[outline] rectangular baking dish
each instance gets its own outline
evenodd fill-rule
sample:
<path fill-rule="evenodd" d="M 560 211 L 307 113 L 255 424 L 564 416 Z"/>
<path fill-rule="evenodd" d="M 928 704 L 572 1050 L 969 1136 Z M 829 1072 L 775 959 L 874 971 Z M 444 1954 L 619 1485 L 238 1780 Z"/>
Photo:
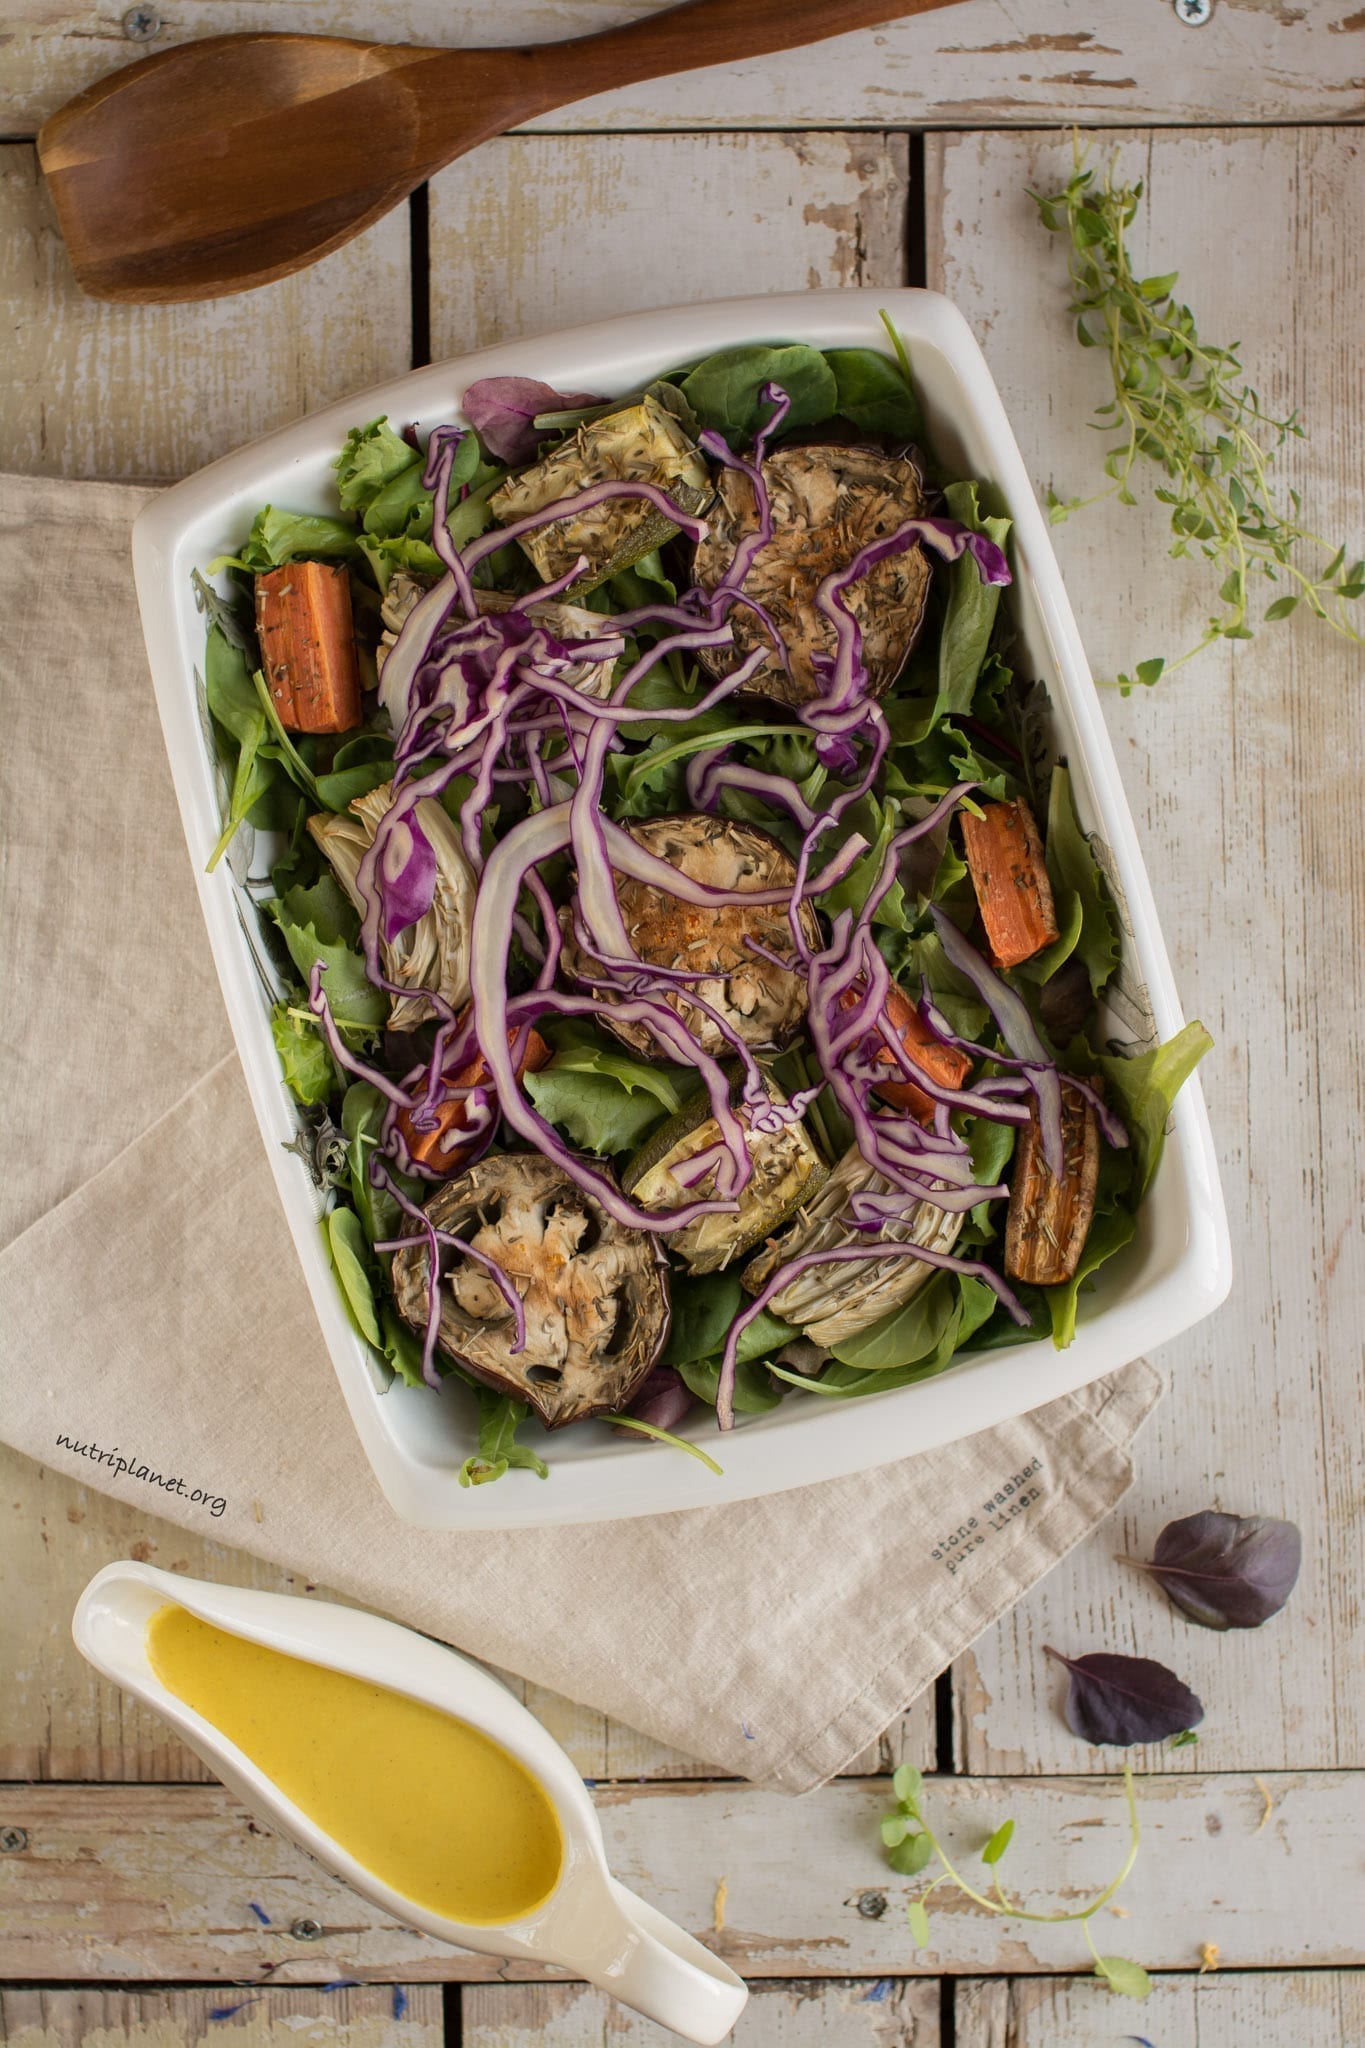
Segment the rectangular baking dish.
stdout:
<path fill-rule="evenodd" d="M 669 366 L 733 344 L 791 339 L 823 347 L 886 346 L 882 308 L 905 338 L 934 456 L 949 473 L 980 478 L 1013 522 L 1011 607 L 1020 670 L 1042 680 L 1051 701 L 1052 746 L 1070 765 L 1077 809 L 1109 877 L 1123 927 L 1123 960 L 1102 1024 L 1115 1049 L 1136 1050 L 1176 1032 L 1183 1021 L 1147 877 L 1095 690 L 1042 516 L 987 364 L 962 315 L 940 294 L 903 288 L 738 299 L 649 312 L 486 349 L 456 362 L 430 366 L 338 403 L 232 454 L 159 496 L 141 514 L 132 537 L 136 579 L 152 676 L 189 850 L 223 993 L 274 1179 L 346 1404 L 384 1494 L 399 1517 L 425 1527 L 485 1529 L 610 1519 L 721 1504 L 857 1471 L 964 1437 L 1082 1386 L 1190 1327 L 1221 1304 L 1231 1285 L 1230 1247 L 1213 1146 L 1197 1079 L 1183 1088 L 1136 1237 L 1084 1297 L 1074 1344 L 1058 1353 L 1047 1336 L 959 1361 L 940 1377 L 851 1402 L 795 1395 L 721 1439 L 705 1414 L 687 1425 L 725 1467 L 718 1479 L 692 1458 L 596 1430 L 570 1430 L 552 1438 L 548 1481 L 516 1470 L 494 1485 L 462 1489 L 455 1476 L 474 1443 L 474 1397 L 458 1383 L 436 1393 L 383 1383 L 386 1371 L 348 1323 L 318 1231 L 322 1201 L 302 1160 L 286 1149 L 297 1123 L 270 1037 L 271 964 L 257 933 L 251 869 L 240 844 L 213 875 L 204 871 L 220 829 L 220 780 L 200 684 L 205 623 L 195 604 L 190 573 L 238 547 L 260 505 L 334 511 L 331 464 L 349 428 L 381 414 L 424 431 L 458 416 L 461 393 L 476 378 L 517 373 L 563 387 L 625 394 Z"/>

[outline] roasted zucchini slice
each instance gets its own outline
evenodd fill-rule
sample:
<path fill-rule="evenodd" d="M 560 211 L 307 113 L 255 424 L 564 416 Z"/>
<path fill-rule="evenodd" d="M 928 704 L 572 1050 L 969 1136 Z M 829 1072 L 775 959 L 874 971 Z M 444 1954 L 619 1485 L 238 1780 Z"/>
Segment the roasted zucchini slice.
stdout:
<path fill-rule="evenodd" d="M 532 1153 L 488 1157 L 440 1188 L 425 1207 L 436 1226 L 462 1238 L 506 1273 L 524 1304 L 525 1347 L 515 1352 L 516 1320 L 501 1289 L 482 1264 L 443 1246 L 440 1267 L 439 1345 L 455 1362 L 488 1386 L 528 1403 L 549 1430 L 626 1407 L 654 1364 L 667 1334 L 670 1307 L 665 1262 L 650 1234 L 620 1225 L 552 1160 Z M 394 1256 L 392 1280 L 398 1311 L 413 1329 L 425 1331 L 429 1300 L 430 1249 L 408 1245 Z"/>
<path fill-rule="evenodd" d="M 725 1054 L 728 1042 L 697 1001 L 722 1014 L 749 1047 L 778 1048 L 793 1034 L 806 1010 L 806 986 L 800 975 L 767 961 L 748 943 L 749 939 L 782 957 L 791 957 L 791 932 L 784 904 L 700 907 L 629 877 L 617 876 L 617 893 L 626 930 L 640 958 L 650 964 L 692 971 L 703 977 L 696 983 L 681 984 L 666 998 L 706 1053 Z M 690 813 L 633 822 L 627 829 L 640 845 L 696 881 L 718 889 L 742 892 L 793 888 L 797 874 L 793 862 L 773 836 L 748 823 Z M 617 1021 L 606 1007 L 601 1020 L 633 1049 L 650 1058 L 661 1051 L 645 1025 Z M 592 962 L 576 945 L 566 921 L 564 971 L 586 985 L 592 986 Z M 803 929 L 812 946 L 820 944 L 819 925 L 808 903 L 802 911 Z"/>
<path fill-rule="evenodd" d="M 509 525 L 602 482 L 625 480 L 651 483 L 664 491 L 683 513 L 700 514 L 713 496 L 708 467 L 677 418 L 648 394 L 637 403 L 584 425 L 529 469 L 505 482 L 489 501 L 498 522 Z M 646 500 L 616 496 L 571 520 L 559 520 L 524 535 L 519 544 L 547 584 L 570 571 L 579 555 L 587 558 L 587 569 L 567 594 L 580 597 L 671 538 L 678 527 Z"/>
<path fill-rule="evenodd" d="M 894 1255 L 812 1266 L 792 1280 L 768 1305 L 773 1314 L 800 1328 L 808 1338 L 827 1349 L 865 1329 L 908 1302 L 936 1269 L 911 1255 Z M 855 1146 L 839 1160 L 825 1184 L 787 1230 L 745 1268 L 741 1281 L 756 1294 L 782 1265 L 805 1254 L 867 1243 L 867 1235 L 855 1229 L 847 1209 L 853 1193 L 889 1193 L 892 1184 L 869 1167 Z M 964 1221 L 962 1214 L 945 1212 L 926 1200 L 912 1207 L 906 1221 L 883 1224 L 879 1237 L 899 1243 L 914 1243 L 939 1252 L 951 1251 Z"/>
<path fill-rule="evenodd" d="M 664 1239 L 667 1249 L 679 1256 L 693 1273 L 706 1274 L 722 1270 L 774 1233 L 816 1192 L 828 1173 L 799 1120 L 766 1133 L 746 1127 L 746 1148 L 753 1165 L 752 1177 L 739 1197 L 739 1212 L 703 1216 Z M 623 1190 L 650 1213 L 663 1213 L 710 1196 L 716 1191 L 714 1173 L 687 1187 L 676 1178 L 676 1168 L 720 1142 L 720 1129 L 710 1112 L 710 1097 L 703 1089 L 667 1121 L 629 1165 L 622 1178 Z M 784 1107 L 787 1097 L 768 1079 L 769 1100 Z M 732 1093 L 738 1097 L 738 1074 Z"/>
<path fill-rule="evenodd" d="M 704 650 L 700 658 L 717 673 L 726 673 L 759 645 L 773 650 L 746 686 L 749 691 L 792 705 L 805 704 L 823 693 L 815 668 L 816 654 L 835 655 L 834 628 L 814 604 L 824 578 L 851 563 L 861 549 L 924 511 L 920 474 L 911 460 L 865 446 L 816 444 L 778 448 L 762 466 L 773 509 L 774 537 L 759 553 L 742 587 L 772 619 L 788 650 L 785 667 L 759 614 L 741 603 L 730 610 L 734 649 Z M 842 601 L 859 625 L 870 693 L 879 697 L 896 681 L 923 623 L 931 570 L 919 546 L 879 564 L 844 590 Z M 742 471 L 723 471 L 707 535 L 696 547 L 695 574 L 699 586 L 710 591 L 721 581 L 741 540 L 758 526 L 752 485 Z"/>

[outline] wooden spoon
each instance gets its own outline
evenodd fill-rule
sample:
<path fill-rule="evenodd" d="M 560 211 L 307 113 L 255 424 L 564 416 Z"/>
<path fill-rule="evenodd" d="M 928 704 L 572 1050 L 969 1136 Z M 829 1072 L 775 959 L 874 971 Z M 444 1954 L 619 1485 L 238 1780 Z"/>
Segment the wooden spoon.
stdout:
<path fill-rule="evenodd" d="M 553 44 L 451 51 L 290 34 L 235 34 L 183 45 L 135 63 L 92 86 L 48 119 L 37 145 L 78 282 L 95 298 L 147 302 L 179 301 L 242 291 L 289 274 L 335 248 L 383 215 L 442 166 L 485 140 L 568 102 L 665 74 L 749 59 L 946 4 L 952 0 L 692 0 L 617 29 Z"/>

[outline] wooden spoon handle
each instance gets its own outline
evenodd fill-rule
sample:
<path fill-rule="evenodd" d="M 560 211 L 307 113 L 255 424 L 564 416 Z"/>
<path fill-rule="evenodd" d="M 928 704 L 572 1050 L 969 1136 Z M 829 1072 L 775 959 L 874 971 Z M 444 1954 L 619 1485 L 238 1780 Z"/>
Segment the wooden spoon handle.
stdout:
<path fill-rule="evenodd" d="M 692 69 L 740 62 L 883 23 L 891 19 L 954 4 L 954 0 L 691 0 L 616 28 L 564 42 L 538 46 L 535 53 L 548 107 L 563 105 L 602 91 Z"/>

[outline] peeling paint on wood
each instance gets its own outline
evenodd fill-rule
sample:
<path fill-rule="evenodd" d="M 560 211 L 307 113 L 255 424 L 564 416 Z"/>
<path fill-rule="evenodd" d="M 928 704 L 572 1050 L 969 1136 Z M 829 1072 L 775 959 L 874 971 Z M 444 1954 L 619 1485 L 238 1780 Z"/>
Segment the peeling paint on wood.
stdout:
<path fill-rule="evenodd" d="M 157 1994 L 121 1991 L 12 1989 L 0 1993 L 0 2042 L 7 2048 L 200 2048 L 209 2039 L 225 2048 L 441 2048 L 445 2033 L 440 1989 L 415 1985 L 405 1989 L 398 1986 L 292 1990 L 248 1986 L 223 1992 L 191 1990 Z"/>
<path fill-rule="evenodd" d="M 1162 0 L 1136 8 L 1130 0 L 1092 0 L 1081 21 L 1059 32 L 1056 0 L 968 0 L 965 5 L 783 54 L 638 85 L 551 113 L 537 125 L 554 131 L 825 126 L 985 126 L 1120 120 L 1186 125 L 1235 121 L 1275 123 L 1355 118 L 1362 106 L 1362 86 L 1330 39 L 1342 20 L 1342 0 L 1222 0 L 1208 26 L 1192 33 Z M 513 0 L 494 11 L 474 0 L 293 0 L 287 23 L 292 30 L 451 46 L 558 39 L 614 25 L 667 2 L 616 5 L 616 0 Z M 0 133 L 25 135 L 71 94 L 150 49 L 125 37 L 116 13 L 102 14 L 76 0 L 9 0 Z M 151 49 L 209 34 L 281 27 L 280 11 L 265 0 L 200 0 L 170 18 Z M 1058 71 L 1048 65 L 1055 52 L 1073 50 L 1102 58 L 1102 68 Z"/>
<path fill-rule="evenodd" d="M 1145 2038 L 1169 2048 L 1319 2048 L 1350 2048 L 1365 2039 L 1365 1973 L 1352 1971 L 1239 1974 L 1224 1971 L 1212 1978 L 1156 1976 L 1151 1997 L 1140 2006 L 1118 2001 L 1097 1981 L 1054 1980 L 965 1982 L 955 1987 L 956 2048 L 1098 2048 L 1098 2044 Z"/>
<path fill-rule="evenodd" d="M 1359 1134 L 1365 1119 L 1365 1050 L 1355 1025 L 1365 1003 L 1365 830 L 1357 794 L 1365 731 L 1361 654 L 1301 614 L 1125 700 L 1107 692 L 1103 705 L 1141 837 L 1186 1014 L 1204 1018 L 1217 1044 L 1201 1069 L 1233 1230 L 1234 1294 L 1217 1317 L 1157 1356 L 1172 1385 L 1137 1447 L 1137 1482 L 1118 1513 L 975 1646 L 959 1668 L 960 1764 L 969 1771 L 1111 1769 L 1111 1756 L 1076 1743 L 1055 1711 L 1061 1683 L 1041 1649 L 1135 1651 L 1172 1665 L 1205 1703 L 1198 1747 L 1147 1759 L 1164 1771 L 1365 1764 L 1365 1703 L 1355 1679 L 1365 1657 L 1365 1549 L 1360 1540 L 1365 1431 L 1359 1393 L 1365 1274 Z M 1357 130 L 1122 137 L 1122 173 L 1146 179 L 1148 198 L 1133 238 L 1140 271 L 1176 270 L 1206 339 L 1241 342 L 1246 375 L 1276 413 L 1300 407 L 1308 435 L 1285 449 L 1283 475 L 1303 491 L 1307 523 L 1360 553 L 1365 524 L 1365 379 L 1355 338 L 1365 320 L 1365 147 Z M 1039 228 L 1025 189 L 1055 189 L 1070 169 L 1071 138 L 1058 133 L 929 138 L 929 279 L 957 301 L 983 342 L 1034 479 L 1070 496 L 1099 488 L 1102 441 L 1085 422 L 1105 390 L 1102 364 L 1074 344 L 1061 242 Z M 1108 504 L 1054 529 L 1061 565 L 1097 674 L 1112 674 L 1151 654 L 1172 656 L 1197 640 L 1216 591 L 1202 565 L 1170 563 L 1163 509 Z M 1208 1507 L 1293 1517 L 1304 1530 L 1305 1568 L 1288 1610 L 1260 1631 L 1214 1634 L 1187 1624 L 1149 1581 L 1115 1563 L 1116 1552 L 1145 1557 L 1165 1521 Z M 1264 195 L 1248 235 L 1247 194 Z"/>
<path fill-rule="evenodd" d="M 504 138 L 442 172 L 430 185 L 432 348 L 438 358 L 515 336 L 677 302 L 689 297 L 903 282 L 909 151 L 905 137 L 823 134 Z"/>
<path fill-rule="evenodd" d="M 854 1980 L 843 1982 L 799 1982 L 757 1985 L 729 2040 L 735 2048 L 932 2048 L 940 2048 L 940 1994 L 934 1980 Z M 461 1995 L 462 2048 L 604 2048 L 659 2048 L 660 2030 L 652 2023 L 615 2005 L 605 1994 L 586 1985 L 488 1985 L 467 1988 Z"/>
<path fill-rule="evenodd" d="M 215 1787 L 8 1788 L 0 1801 L 0 1824 L 26 1829 L 28 1848 L 0 1858 L 0 1976 L 25 1980 L 252 1981 L 268 1968 L 272 1982 L 537 1980 L 552 1972 L 463 1953 L 404 1930 L 339 1884 Z M 803 1804 L 732 1782 L 600 1789 L 596 1798 L 614 1873 L 752 1978 L 1056 1973 L 1089 1967 L 1076 1927 L 1004 1925 L 947 1891 L 935 1897 L 933 1949 L 914 1951 L 902 1908 L 916 1886 L 887 1869 L 876 1824 L 891 1800 L 889 1782 L 838 1780 Z M 1359 1845 L 1365 1826 L 1365 1774 L 1289 1773 L 1269 1778 L 1276 1810 L 1262 1831 L 1263 1796 L 1251 1776 L 1146 1778 L 1139 1786 L 1144 1848 L 1123 1895 L 1125 1948 L 1153 1967 L 1197 1972 L 1202 1944 L 1216 1941 L 1229 1969 L 1350 1965 L 1365 1963 L 1365 1935 L 1357 1908 Z M 928 1801 L 951 1854 L 970 1863 L 1007 1813 L 1016 1818 L 1012 1882 L 1041 1911 L 1076 1905 L 1113 1878 L 1127 1847 L 1121 1783 L 1080 1778 L 1049 1780 L 949 1779 L 929 1782 Z M 725 1932 L 712 1929 L 720 1857 L 728 1887 Z M 288 1931 L 299 1918 L 318 1922 L 322 1938 L 300 1943 Z M 887 1901 L 879 1916 L 859 1909 L 869 1892 Z"/>

